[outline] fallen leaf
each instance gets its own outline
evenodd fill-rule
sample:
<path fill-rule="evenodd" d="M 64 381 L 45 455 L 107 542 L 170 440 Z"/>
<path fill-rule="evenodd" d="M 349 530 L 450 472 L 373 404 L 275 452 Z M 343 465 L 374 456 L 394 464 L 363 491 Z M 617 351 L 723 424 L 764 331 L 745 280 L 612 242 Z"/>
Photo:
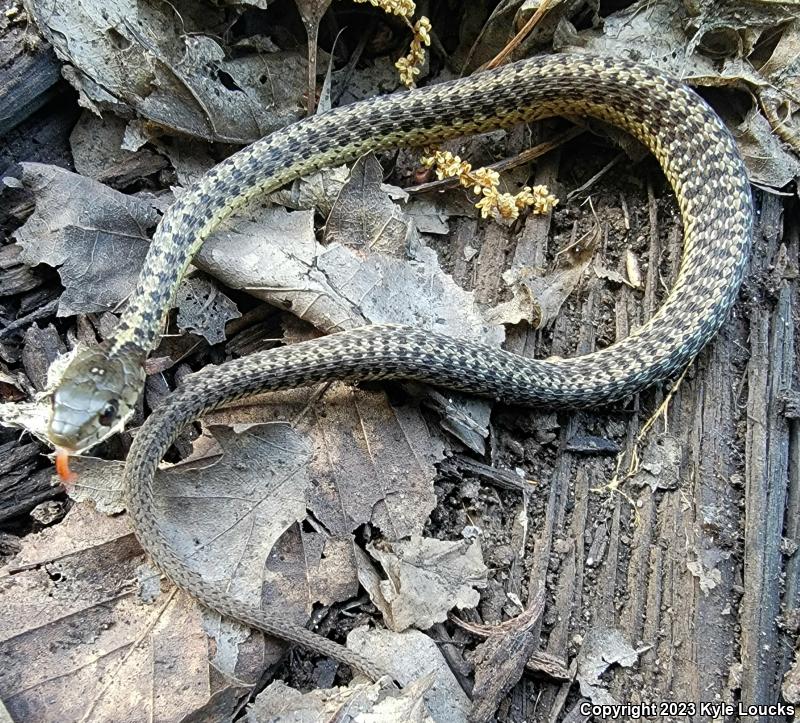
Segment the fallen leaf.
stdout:
<path fill-rule="evenodd" d="M 213 437 L 204 436 L 194 444 L 197 451 L 188 461 L 159 471 L 156 482 L 160 526 L 169 532 L 174 550 L 208 580 L 222 585 L 251 604 L 263 604 L 304 623 L 316 603 L 327 605 L 353 597 L 358 589 L 353 532 L 366 522 L 381 530 L 386 538 L 395 539 L 420 532 L 436 502 L 433 491 L 434 463 L 442 458 L 444 449 L 413 407 L 391 408 L 382 392 L 358 392 L 344 385 L 335 385 L 321 398 L 307 389 L 264 395 L 243 406 L 211 413 L 205 418 Z M 106 511 L 117 512 L 123 503 L 120 494 L 121 463 L 76 459 L 74 466 L 79 478 L 72 493 L 76 499 L 91 499 Z M 311 512 L 316 532 L 299 525 Z M 294 429 L 277 420 L 294 419 Z"/>
<path fill-rule="evenodd" d="M 503 274 L 503 279 L 510 288 L 513 296 L 512 300 L 501 303 L 486 311 L 484 315 L 488 323 L 517 324 L 525 320 L 534 328 L 543 328 L 553 321 L 558 315 L 563 304 L 577 287 L 592 258 L 592 253 L 580 253 L 565 264 L 545 274 L 528 267 L 516 267 Z"/>
<path fill-rule="evenodd" d="M 23 250 L 22 261 L 32 266 L 43 262 L 58 269 L 65 290 L 60 298 L 58 316 L 112 310 L 131 293 L 149 245 L 149 232 L 158 222 L 159 214 L 150 202 L 115 191 L 102 184 L 54 166 L 35 163 L 22 163 L 22 182 L 35 195 L 36 206 L 34 212 L 14 235 Z"/>
<path fill-rule="evenodd" d="M 412 225 L 411 220 L 405 216 L 382 189 L 383 169 L 373 154 L 367 154 L 356 161 L 345 184 L 340 191 L 327 220 L 325 231 L 326 244 L 337 243 L 356 249 L 364 248 L 369 251 L 378 251 L 397 256 L 403 254 Z"/>
<path fill-rule="evenodd" d="M 142 554 L 124 518 L 108 518 L 82 505 L 74 507 L 61 524 L 25 538 L 20 554 L 0 568 L 0 605 L 4 611 L 0 621 L 0 696 L 15 720 L 39 721 L 92 719 L 136 723 L 142 720 L 176 720 L 197 712 L 213 697 L 228 691 L 231 701 L 225 717 L 232 715 L 238 702 L 255 683 L 268 659 L 258 638 L 221 636 L 210 647 L 205 630 L 207 615 L 180 594 L 158 592 L 159 575 L 150 568 L 142 568 Z M 155 602 L 146 602 L 136 594 L 137 577 L 155 581 Z"/>
<path fill-rule="evenodd" d="M 179 329 L 183 332 L 189 331 L 201 335 L 211 344 L 216 344 L 226 340 L 225 329 L 227 322 L 241 316 L 236 304 L 222 291 L 214 280 L 202 275 L 194 275 L 184 280 L 178 288 L 175 302 L 179 309 L 177 319 Z"/>
<path fill-rule="evenodd" d="M 126 124 L 124 120 L 108 113 L 102 119 L 85 110 L 70 134 L 70 146 L 76 170 L 80 175 L 114 186 L 121 187 L 157 172 L 167 166 L 168 162 L 164 157 L 146 149 L 140 149 L 134 152 L 122 148 Z"/>
<path fill-rule="evenodd" d="M 65 65 L 63 74 L 79 92 L 81 105 L 98 114 L 109 109 L 122 117 L 136 113 L 154 127 L 209 140 L 240 144 L 249 143 L 301 117 L 307 64 L 300 52 L 258 52 L 245 44 L 235 48 L 222 45 L 230 20 L 214 3 L 201 2 L 182 7 L 180 15 L 171 4 L 143 3 L 133 6 L 123 0 L 104 2 L 60 3 L 54 6 L 45 0 L 27 0 L 26 9 Z"/>
<path fill-rule="evenodd" d="M 659 490 L 672 490 L 677 489 L 681 486 L 683 478 L 683 454 L 680 442 L 674 437 L 670 435 L 664 435 L 657 440 L 648 441 L 644 449 L 639 452 L 639 465 L 631 480 L 632 484 L 649 486 L 652 492 Z"/>
<path fill-rule="evenodd" d="M 370 544 L 367 548 L 374 559 L 379 562 L 386 577 L 379 580 L 368 572 L 360 577 L 373 601 L 383 613 L 385 623 L 392 631 L 401 632 L 412 626 L 421 629 L 429 629 L 434 623 L 446 621 L 449 610 L 455 607 L 462 609 L 475 607 L 479 601 L 479 594 L 475 588 L 486 587 L 487 569 L 483 562 L 480 544 L 477 540 L 443 541 L 414 535 L 410 539 L 392 543 Z"/>
<path fill-rule="evenodd" d="M 329 169 L 325 169 L 307 176 L 297 179 L 287 187 L 277 191 L 270 195 L 270 200 L 289 209 L 298 210 L 305 210 L 314 209 L 323 216 L 327 217 L 336 199 L 349 176 L 349 168 L 343 165 Z"/>
<path fill-rule="evenodd" d="M 294 314 L 327 333 L 361 326 L 367 323 L 404 323 L 451 335 L 498 345 L 504 336 L 502 326 L 486 324 L 471 292 L 464 291 L 441 269 L 434 250 L 424 246 L 414 247 L 412 259 L 400 259 L 377 253 L 364 255 L 338 244 L 326 247 L 316 242 L 312 211 L 290 213 L 280 208 L 267 208 L 231 221 L 206 242 L 196 258 L 197 265 L 232 288 L 246 290 L 252 295 L 282 308 L 290 308 Z"/>
<path fill-rule="evenodd" d="M 357 587 L 352 556 L 352 539 L 347 531 L 338 538 L 299 530 L 297 523 L 304 520 L 315 495 L 311 472 L 312 449 L 306 437 L 294 431 L 288 424 L 276 422 L 263 424 L 209 425 L 209 435 L 196 443 L 197 453 L 182 463 L 159 470 L 155 483 L 159 525 L 167 531 L 176 553 L 212 584 L 220 584 L 240 599 L 304 623 L 316 602 L 330 604 L 354 595 Z M 124 504 L 121 487 L 122 463 L 79 458 L 73 462 L 78 478 L 71 495 L 80 500 L 91 499 L 106 511 L 117 512 Z"/>
<path fill-rule="evenodd" d="M 625 641 L 621 632 L 617 629 L 598 625 L 589 629 L 585 637 L 577 661 L 577 677 L 580 687 L 581 695 L 598 705 L 614 705 L 618 703 L 607 689 L 606 683 L 600 678 L 611 666 L 618 664 L 624 667 L 631 667 L 636 663 L 639 654 Z"/>
<path fill-rule="evenodd" d="M 242 406 L 209 414 L 206 423 L 246 423 L 291 420 L 296 434 L 302 438 L 310 451 L 303 475 L 314 482 L 303 503 L 332 536 L 345 539 L 362 524 L 368 523 L 380 529 L 385 538 L 394 540 L 420 533 L 436 502 L 433 490 L 434 464 L 444 457 L 444 443 L 434 435 L 417 410 L 411 406 L 393 407 L 388 403 L 384 392 L 357 390 L 343 384 L 333 384 L 321 397 L 315 389 L 301 389 L 263 395 Z M 272 466 L 271 455 L 279 454 L 281 450 L 264 449 L 257 465 Z"/>
<path fill-rule="evenodd" d="M 411 629 L 401 633 L 360 627 L 348 633 L 347 646 L 374 661 L 403 687 L 407 686 L 418 680 L 424 680 L 431 674 L 434 678 L 434 683 L 423 696 L 430 715 L 437 723 L 466 723 L 470 701 L 444 659 L 435 641 L 420 631 Z"/>
<path fill-rule="evenodd" d="M 687 567 L 694 577 L 697 578 L 701 591 L 706 595 L 715 588 L 722 582 L 722 572 L 716 567 L 712 568 L 706 567 L 701 559 L 687 561 Z"/>
<path fill-rule="evenodd" d="M 274 681 L 262 692 L 248 708 L 246 723 L 273 723 L 278 720 L 314 723 L 318 721 L 357 721 L 365 723 L 393 723 L 397 721 L 412 723 L 435 723 L 428 713 L 424 697 L 433 683 L 433 676 L 429 675 L 412 682 L 401 690 L 376 683 L 369 684 L 352 682 L 349 686 L 305 692 L 301 692 L 280 681 Z"/>
<path fill-rule="evenodd" d="M 750 177 L 753 182 L 772 187 L 780 188 L 800 177 L 800 158 L 793 154 L 780 138 L 768 120 L 761 113 L 755 105 L 747 114 L 742 122 L 733 126 L 732 131 L 738 147 L 747 166 Z M 723 110 L 723 118 L 727 115 Z"/>
<path fill-rule="evenodd" d="M 370 63 L 358 66 L 345 76 L 347 83 L 343 88 L 337 87 L 341 85 L 338 81 L 341 73 L 334 73 L 335 93 L 339 98 L 339 105 L 346 105 L 397 90 L 401 86 L 395 62 L 391 57 L 383 56 L 372 59 Z"/>

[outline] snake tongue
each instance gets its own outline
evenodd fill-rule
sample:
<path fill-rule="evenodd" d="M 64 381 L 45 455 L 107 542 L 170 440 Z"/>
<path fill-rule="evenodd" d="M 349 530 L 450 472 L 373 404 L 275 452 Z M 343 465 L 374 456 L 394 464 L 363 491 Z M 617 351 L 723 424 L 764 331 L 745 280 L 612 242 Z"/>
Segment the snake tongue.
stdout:
<path fill-rule="evenodd" d="M 64 448 L 58 447 L 56 451 L 55 467 L 58 475 L 65 487 L 68 487 L 74 483 L 77 479 L 77 474 L 71 471 L 69 467 L 69 461 L 70 451 Z"/>

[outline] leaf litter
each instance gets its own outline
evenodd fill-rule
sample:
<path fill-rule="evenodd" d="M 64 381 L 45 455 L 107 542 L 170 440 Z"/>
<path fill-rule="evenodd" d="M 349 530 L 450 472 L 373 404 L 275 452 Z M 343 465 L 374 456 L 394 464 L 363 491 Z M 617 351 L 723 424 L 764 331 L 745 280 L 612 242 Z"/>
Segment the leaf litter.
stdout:
<path fill-rule="evenodd" d="M 149 128 L 185 134 L 211 141 L 246 144 L 300 117 L 308 65 L 300 53 L 254 46 L 253 39 L 239 47 L 224 47 L 220 40 L 225 32 L 225 12 L 209 2 L 179 4 L 142 3 L 133 5 L 125 0 L 114 0 L 97 5 L 90 3 L 51 3 L 46 0 L 26 0 L 26 8 L 65 66 L 62 72 L 78 91 L 81 105 L 98 114 L 109 110 L 123 117 L 132 113 L 147 121 Z"/>
<path fill-rule="evenodd" d="M 136 595 L 136 580 L 142 573 L 143 556 L 125 518 L 104 516 L 85 505 L 75 506 L 62 523 L 26 538 L 17 557 L 0 567 L 0 599 L 4 613 L 0 627 L 0 655 L 4 662 L 0 675 L 4 703 L 18 716 L 24 710 L 26 720 L 52 720 L 52 704 L 57 701 L 60 717 L 66 720 L 141 720 L 142 715 L 172 720 L 204 706 L 209 696 L 234 687 L 238 696 L 257 679 L 266 657 L 252 648 L 237 659 L 236 669 L 227 669 L 218 657 L 219 671 L 229 677 L 210 681 L 207 670 L 209 649 L 200 609 L 171 594 L 161 593 L 150 603 Z M 158 583 L 159 575 L 148 567 L 145 576 Z M 165 697 L 158 692 L 160 687 L 171 692 Z"/>
<path fill-rule="evenodd" d="M 333 387 L 287 392 L 208 417 L 192 459 L 159 472 L 160 503 L 177 544 L 204 575 L 224 582 L 243 596 L 277 605 L 301 622 L 314 610 L 355 598 L 359 571 L 371 570 L 372 596 L 389 625 L 426 627 L 453 606 L 475 605 L 475 587 L 454 585 L 453 580 L 486 578 L 477 543 L 439 541 L 421 536 L 434 504 L 435 466 L 453 446 L 416 408 L 395 405 L 386 393 Z M 237 215 L 207 243 L 196 264 L 213 277 L 193 276 L 178 309 L 178 326 L 205 335 L 209 345 L 224 344 L 227 323 L 240 313 L 218 283 L 291 311 L 324 333 L 379 321 L 400 321 L 499 344 L 504 336 L 500 324 L 531 320 L 545 295 L 540 325 L 548 324 L 579 285 L 592 257 L 567 264 L 564 280 L 522 267 L 507 277 L 513 299 L 486 311 L 457 287 L 425 242 L 448 231 L 448 218 L 463 214 L 464 204 L 405 198 L 403 192 L 383 184 L 381 164 L 368 155 L 353 165 L 303 178 L 270 198 L 271 205 Z M 298 52 L 279 53 L 262 37 L 230 49 L 224 42 L 218 9 L 143 8 L 144 29 L 136 29 L 113 2 L 103 20 L 88 5 L 78 11 L 67 7 L 45 18 L 36 2 L 27 3 L 33 17 L 41 20 L 85 106 L 93 112 L 112 110 L 134 120 L 98 122 L 88 115 L 72 142 L 80 172 L 123 188 L 137 173 L 159 173 L 167 157 L 184 184 L 211 165 L 215 156 L 194 141 L 163 142 L 164 129 L 212 141 L 244 143 L 299 115 L 308 68 Z M 760 33 L 783 12 L 778 5 L 753 3 L 752 17 L 727 18 L 705 5 L 688 22 L 661 3 L 638 4 L 608 16 L 602 30 L 576 30 L 566 22 L 567 3 L 556 4 L 548 32 L 561 42 L 613 52 L 637 52 L 647 61 L 699 85 L 724 87 L 745 83 L 774 114 L 762 114 L 756 104 L 730 123 L 744 149 L 754 181 L 777 188 L 798 175 L 797 159 L 790 154 L 796 77 L 785 70 L 796 44 L 796 28 L 787 17 L 771 57 L 753 63 Z M 29 263 L 58 266 L 65 288 L 59 313 L 64 316 L 114 309 L 129 293 L 150 233 L 169 195 L 123 194 L 54 167 L 24 167 L 37 201 L 32 224 L 17 237 Z M 194 683 L 165 666 L 154 671 L 164 691 L 187 685 L 188 710 L 201 711 L 248 686 L 269 656 L 259 636 L 200 613 L 179 596 L 169 603 L 174 636 L 157 651 L 192 670 Z M 358 700 L 374 719 L 453 720 L 427 696 L 446 679 L 449 700 L 465 713 L 470 704 L 430 638 L 420 633 L 355 629 L 349 637 L 374 659 L 385 645 L 385 664 L 401 682 L 419 681 L 399 697 L 369 685 L 296 697 L 315 714 L 331 715 Z M 637 655 L 612 629 L 585 638 L 578 663 L 581 693 L 596 702 L 609 699 L 600 677 L 611 664 L 630 665 Z M 119 464 L 86 460 L 76 495 L 118 513 Z M 360 97 L 395 86 L 392 66 L 379 57 L 373 66 L 356 70 L 344 92 Z M 748 42 L 721 66 L 699 51 L 711 33 L 732 27 Z M 67 686 L 101 676 L 94 660 L 45 693 L 60 702 L 83 703 Z M 277 703 L 295 693 L 275 683 L 258 696 L 248 715 L 266 721 Z M 80 529 L 74 555 L 90 558 L 104 518 L 93 514 Z M 378 530 L 385 541 L 367 548 L 386 566 L 379 576 L 354 539 L 363 524 Z M 88 221 L 100 240 L 100 272 L 94 277 L 71 263 L 86 258 Z M 505 44 L 508 13 L 498 12 L 479 50 L 493 54 Z M 13 588 L 13 599 L 38 601 L 54 580 L 39 575 L 25 593 Z M 114 264 L 114 234 L 123 234 L 135 251 L 123 269 Z M 72 518 L 90 514 L 83 504 L 56 529 L 66 533 L 52 543 L 72 555 L 68 534 Z M 183 698 L 168 703 L 159 697 L 151 708 L 176 718 Z M 209 327 L 187 317 L 218 302 Z M 209 669 L 232 675 L 222 687 L 207 687 Z M 137 578 L 153 582 L 158 573 L 126 570 L 125 586 Z M 95 132 L 109 144 L 107 153 L 90 154 Z M 134 678 L 137 695 L 150 693 L 146 673 Z M 595 266 L 597 277 L 619 285 L 616 273 Z M 320 244 L 315 227 L 315 212 L 328 219 Z M 537 635 L 531 634 L 513 662 L 515 667 Z M 482 698 L 487 710 L 503 699 L 499 694 Z M 490 654 L 476 677 L 476 682 L 495 662 Z M 680 55 L 689 28 L 696 42 Z M 83 572 L 60 582 L 66 591 Z M 136 555 L 128 535 L 124 554 Z M 147 614 L 129 618 L 147 626 Z M 23 690 L 15 703 L 31 704 Z M 181 634 L 192 644 L 175 646 Z M 213 647 L 198 630 L 214 637 Z"/>

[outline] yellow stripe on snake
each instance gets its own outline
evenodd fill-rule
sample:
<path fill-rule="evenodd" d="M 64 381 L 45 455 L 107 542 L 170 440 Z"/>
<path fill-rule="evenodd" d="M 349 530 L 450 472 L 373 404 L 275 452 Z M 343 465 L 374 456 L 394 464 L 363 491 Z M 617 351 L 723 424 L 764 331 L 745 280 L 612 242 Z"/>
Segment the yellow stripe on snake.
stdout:
<path fill-rule="evenodd" d="M 381 673 L 370 661 L 313 632 L 237 600 L 190 569 L 173 550 L 154 517 L 153 476 L 162 457 L 184 427 L 209 410 L 249 394 L 332 380 L 411 379 L 519 404 L 570 407 L 602 404 L 633 394 L 682 370 L 719 329 L 736 297 L 747 264 L 752 232 L 752 201 L 745 169 L 732 138 L 712 109 L 690 89 L 663 74 L 630 62 L 578 54 L 538 57 L 464 79 L 356 103 L 300 121 L 245 148 L 212 169 L 168 210 L 158 227 L 136 288 L 113 336 L 96 349 L 84 350 L 71 362 L 54 394 L 49 436 L 61 455 L 80 453 L 124 426 L 143 388 L 145 358 L 158 339 L 178 283 L 199 245 L 230 213 L 254 196 L 269 193 L 313 171 L 351 161 L 367 151 L 434 144 L 451 138 L 557 115 L 587 115 L 607 121 L 631 133 L 654 153 L 676 194 L 684 226 L 684 252 L 676 283 L 657 313 L 642 328 L 606 349 L 572 359 L 532 360 L 490 347 L 449 338 L 422 329 L 375 325 L 261 353 L 202 370 L 194 375 L 151 415 L 135 438 L 125 469 L 128 509 L 143 548 L 168 577 L 207 606 L 228 617 L 341 660 L 373 676 Z"/>

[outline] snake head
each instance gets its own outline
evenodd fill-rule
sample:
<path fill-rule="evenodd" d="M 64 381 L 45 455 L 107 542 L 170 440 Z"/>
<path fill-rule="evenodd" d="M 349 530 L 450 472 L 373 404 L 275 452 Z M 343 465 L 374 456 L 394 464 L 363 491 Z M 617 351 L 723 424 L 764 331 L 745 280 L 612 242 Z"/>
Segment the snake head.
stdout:
<path fill-rule="evenodd" d="M 87 450 L 111 435 L 121 430 L 133 412 L 144 383 L 144 355 L 136 350 L 123 348 L 111 352 L 99 346 L 80 350 L 68 365 L 52 394 L 52 411 L 48 428 L 48 438 L 59 450 L 60 454 L 78 454 Z"/>

